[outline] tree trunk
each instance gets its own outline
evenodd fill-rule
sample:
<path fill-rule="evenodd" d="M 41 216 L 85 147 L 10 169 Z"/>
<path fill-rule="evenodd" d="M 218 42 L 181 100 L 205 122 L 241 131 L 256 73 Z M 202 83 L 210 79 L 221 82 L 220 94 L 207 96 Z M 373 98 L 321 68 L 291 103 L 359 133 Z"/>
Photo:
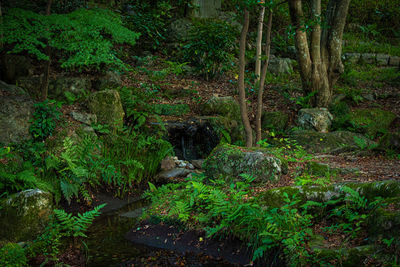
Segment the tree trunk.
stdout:
<path fill-rule="evenodd" d="M 246 40 L 249 24 L 249 13 L 246 8 L 244 11 L 244 18 L 243 25 L 241 33 L 240 41 L 239 54 L 239 73 L 238 80 L 239 98 L 239 102 L 242 121 L 243 122 L 246 134 L 246 146 L 251 148 L 252 144 L 252 130 L 248 116 L 246 99 L 245 90 L 244 80 L 245 72 L 245 60 Z"/>
<path fill-rule="evenodd" d="M 49 77 L 50 73 L 51 57 L 51 48 L 47 41 L 46 52 L 47 57 L 48 55 L 48 60 L 46 63 L 44 72 L 44 76 L 41 87 L 41 101 L 43 101 L 47 99 L 48 93 Z M 46 15 L 49 16 L 51 12 L 51 10 L 52 0 L 48 0 L 46 11 Z"/>
<path fill-rule="evenodd" d="M 325 18 L 327 26 L 321 31 L 321 0 L 311 0 L 311 12 L 310 17 L 313 22 L 310 38 L 310 48 L 308 44 L 307 34 L 304 26 L 307 19 L 303 11 L 303 0 L 289 0 L 289 9 L 291 18 L 296 30 L 295 35 L 295 42 L 298 53 L 297 58 L 299 65 L 303 88 L 305 94 L 315 93 L 312 105 L 318 107 L 328 107 L 331 101 L 333 94 L 333 87 L 337 81 L 344 69 L 341 59 L 342 41 L 344 28 L 348 11 L 350 0 L 329 0 Z"/>
<path fill-rule="evenodd" d="M 261 8 L 258 20 L 257 36 L 256 43 L 256 47 L 255 66 L 255 84 L 256 84 L 260 81 L 261 69 L 261 59 L 262 47 L 263 27 L 265 10 L 265 6 L 261 6 Z"/>
<path fill-rule="evenodd" d="M 271 43 L 272 21 L 273 13 L 271 9 L 269 11 L 268 25 L 267 23 L 266 41 L 265 52 L 266 58 L 263 67 L 260 79 L 257 100 L 256 124 L 256 146 L 259 146 L 259 142 L 261 141 L 262 137 L 262 128 L 261 121 L 263 106 L 263 95 L 266 76 L 269 63 L 270 53 Z"/>

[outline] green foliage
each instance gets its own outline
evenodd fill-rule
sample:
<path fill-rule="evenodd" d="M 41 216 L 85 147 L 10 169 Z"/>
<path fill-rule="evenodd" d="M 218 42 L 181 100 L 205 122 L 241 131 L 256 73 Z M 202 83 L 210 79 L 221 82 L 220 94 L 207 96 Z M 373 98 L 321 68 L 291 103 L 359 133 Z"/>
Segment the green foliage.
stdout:
<path fill-rule="evenodd" d="M 328 207 L 333 205 L 333 209 L 330 212 L 329 218 L 334 218 L 339 222 L 324 229 L 329 232 L 334 232 L 340 229 L 351 238 L 355 238 L 362 228 L 363 225 L 365 224 L 368 217 L 373 215 L 373 213 L 377 208 L 382 206 L 382 198 L 377 198 L 373 201 L 368 201 L 365 197 L 361 196 L 357 191 L 347 186 L 343 186 L 340 191 L 344 194 L 341 198 L 332 200 L 325 203 L 325 206 Z"/>
<path fill-rule="evenodd" d="M 59 110 L 60 104 L 50 100 L 46 100 L 43 102 L 39 102 L 34 105 L 35 109 L 29 130 L 34 140 L 41 141 L 45 140 L 49 136 L 51 135 L 55 128 L 57 120 L 61 117 L 61 113 Z"/>
<path fill-rule="evenodd" d="M 16 150 L 9 147 L 0 147 L 0 159 L 2 163 L 0 165 L 0 191 L 3 192 L 1 196 L 3 197 L 8 195 L 14 193 L 27 189 L 34 188 L 39 188 L 47 190 L 51 190 L 51 186 L 42 180 L 36 175 L 34 165 L 29 161 L 24 161 L 23 159 Z"/>
<path fill-rule="evenodd" d="M 91 225 L 94 219 L 100 215 L 100 209 L 104 207 L 107 204 L 101 204 L 93 209 L 82 214 L 78 213 L 76 217 L 69 213 L 67 213 L 63 210 L 54 210 L 55 215 L 60 225 L 61 223 L 61 231 L 64 231 L 63 235 L 67 236 L 76 237 L 87 237 L 85 233 L 90 225 Z"/>
<path fill-rule="evenodd" d="M 165 40 L 167 36 L 167 24 L 168 20 L 171 16 L 171 12 L 172 6 L 165 1 L 158 1 L 156 7 L 153 2 L 139 1 L 141 2 L 134 1 L 130 1 L 129 10 L 130 8 L 132 13 L 128 14 L 125 18 L 125 23 L 126 27 L 141 34 L 140 41 L 140 45 L 146 49 L 150 46 L 154 49 L 158 49 Z"/>
<path fill-rule="evenodd" d="M 122 22 L 119 16 L 108 10 L 96 9 L 80 9 L 68 14 L 54 14 L 47 16 L 21 9 L 10 9 L 4 16 L 4 22 L 1 27 L 3 34 L 2 43 L 12 44 L 13 48 L 9 53 L 20 53 L 25 51 L 34 56 L 40 60 L 49 60 L 48 56 L 44 53 L 43 48 L 49 46 L 54 49 L 61 51 L 61 58 L 59 62 L 63 68 L 81 70 L 89 68 L 101 69 L 105 65 L 111 67 L 124 68 L 124 64 L 115 54 L 113 48 L 113 44 L 126 44 L 134 45 L 139 34 L 133 32 L 122 26 Z"/>
<path fill-rule="evenodd" d="M 67 201 L 70 202 L 73 196 L 78 197 L 79 194 L 83 196 L 85 200 L 89 202 L 91 198 L 88 192 L 88 186 L 94 187 L 99 185 L 102 183 L 120 185 L 123 179 L 121 175 L 109 161 L 101 156 L 101 144 L 95 136 L 91 135 L 82 135 L 77 142 L 68 137 L 64 139 L 63 147 L 63 151 L 60 156 L 51 156 L 46 159 L 46 171 L 49 172 L 53 171 L 58 176 L 60 185 L 60 190 Z"/>
<path fill-rule="evenodd" d="M 233 26 L 226 22 L 208 19 L 195 21 L 187 41 L 183 47 L 183 58 L 185 62 L 189 62 L 195 67 L 196 71 L 207 79 L 211 79 L 231 69 L 233 65 L 234 54 L 235 50 L 235 43 L 237 36 L 237 31 Z"/>
<path fill-rule="evenodd" d="M 160 209 L 166 211 L 161 219 L 169 220 L 173 218 L 188 225 L 204 228 L 208 237 L 215 236 L 234 236 L 248 243 L 254 250 L 254 259 L 262 257 L 267 249 L 275 247 L 282 247 L 289 262 L 293 264 L 302 263 L 308 255 L 304 245 L 311 235 L 310 223 L 311 217 L 294 208 L 298 201 L 285 195 L 286 205 L 280 208 L 261 207 L 257 198 L 251 197 L 249 185 L 253 178 L 249 176 L 243 176 L 241 181 L 227 185 L 225 180 L 208 180 L 202 175 L 195 175 L 182 184 L 170 184 L 157 188 L 150 183 L 150 190 L 144 194 L 152 199 L 153 207 L 148 213 L 152 215 L 159 214 Z"/>
<path fill-rule="evenodd" d="M 1 266 L 10 267 L 19 267 L 28 266 L 27 261 L 24 250 L 20 245 L 13 243 L 6 243 L 0 250 L 0 260 Z"/>
<path fill-rule="evenodd" d="M 106 205 L 102 204 L 89 211 L 82 214 L 78 213 L 76 217 L 62 210 L 54 210 L 54 216 L 42 234 L 35 239 L 32 244 L 29 245 L 27 249 L 27 255 L 32 258 L 38 255 L 50 256 L 53 260 L 58 261 L 57 257 L 62 249 L 63 241 L 73 238 L 76 245 L 79 238 L 83 238 L 87 237 L 85 233 L 90 225 L 93 223 L 94 219 L 100 215 L 100 209 Z"/>

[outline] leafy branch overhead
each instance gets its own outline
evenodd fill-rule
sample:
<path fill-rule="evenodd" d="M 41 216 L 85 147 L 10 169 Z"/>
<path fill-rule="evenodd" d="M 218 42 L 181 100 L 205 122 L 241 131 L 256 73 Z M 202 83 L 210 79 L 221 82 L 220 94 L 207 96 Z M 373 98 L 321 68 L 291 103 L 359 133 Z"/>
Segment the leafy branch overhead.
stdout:
<path fill-rule="evenodd" d="M 47 16 L 41 15 L 28 10 L 18 9 L 11 9 L 4 17 L 4 22 L 0 29 L 4 33 L 1 43 L 13 44 L 13 49 L 8 53 L 19 53 L 25 51 L 35 56 L 40 60 L 49 60 L 49 57 L 44 53 L 43 49 L 47 46 L 46 43 L 52 48 L 62 51 L 60 61 L 61 67 L 70 69 L 99 68 L 104 65 L 120 68 L 124 68 L 124 64 L 116 55 L 113 49 L 113 45 L 118 44 L 127 44 L 134 45 L 140 34 L 123 27 L 121 17 L 108 10 L 100 9 L 80 9 L 68 14 L 54 14 Z"/>

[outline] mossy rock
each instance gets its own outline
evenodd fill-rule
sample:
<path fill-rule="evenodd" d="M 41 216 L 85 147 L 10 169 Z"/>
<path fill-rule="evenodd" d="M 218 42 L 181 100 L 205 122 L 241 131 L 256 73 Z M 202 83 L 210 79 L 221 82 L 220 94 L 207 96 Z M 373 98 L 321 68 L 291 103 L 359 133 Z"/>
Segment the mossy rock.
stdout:
<path fill-rule="evenodd" d="M 213 177 L 222 176 L 228 179 L 232 178 L 236 178 L 243 174 L 251 175 L 255 178 L 254 182 L 261 182 L 276 181 L 279 179 L 282 172 L 282 164 L 281 160 L 269 154 L 267 150 L 263 149 L 248 149 L 227 144 L 219 144 L 211 153 L 204 163 L 203 166 L 208 177 Z"/>
<path fill-rule="evenodd" d="M 370 238 L 378 238 L 382 236 L 391 238 L 392 237 L 396 237 L 400 239 L 400 210 L 390 211 L 392 210 L 386 210 L 381 208 L 376 211 L 373 216 L 369 216 L 367 222 L 367 227 Z"/>
<path fill-rule="evenodd" d="M 328 164 L 311 161 L 306 164 L 304 171 L 309 174 L 316 176 L 320 176 L 320 177 L 328 175 L 335 175 L 353 173 L 357 173 L 358 169 L 337 168 L 332 167 Z"/>
<path fill-rule="evenodd" d="M 263 112 L 262 117 L 262 129 L 265 130 L 275 131 L 279 132 L 283 132 L 286 130 L 289 120 L 289 115 L 286 113 L 279 111 L 275 111 L 273 112 Z"/>
<path fill-rule="evenodd" d="M 384 134 L 388 132 L 389 128 L 392 123 L 396 118 L 395 114 L 391 112 L 375 108 L 376 109 L 356 109 L 349 113 L 349 121 L 353 126 L 357 132 L 365 134 L 371 138 L 375 138 L 379 134 Z"/>
<path fill-rule="evenodd" d="M 94 92 L 89 98 L 88 106 L 90 111 L 97 116 L 98 122 L 102 124 L 106 124 L 115 127 L 122 127 L 123 123 L 123 119 L 125 114 L 122 105 L 119 93 L 115 90 L 103 90 L 105 91 Z"/>
<path fill-rule="evenodd" d="M 2 208 L 0 211 L 0 225 L 3 225 L 0 229 L 0 239 L 3 239 L 15 242 L 30 240 L 34 239 L 44 228 L 48 222 L 53 210 L 53 201 L 52 194 L 38 189 L 30 189 L 10 196 L 1 203 Z"/>
<path fill-rule="evenodd" d="M 203 104 L 200 111 L 202 115 L 218 115 L 222 116 L 239 121 L 241 120 L 240 111 L 240 107 L 238 103 L 234 98 L 229 96 L 227 97 L 218 97 L 212 96 L 207 102 Z"/>
<path fill-rule="evenodd" d="M 291 138 L 297 141 L 298 144 L 302 146 L 308 151 L 312 153 L 339 153 L 362 150 L 363 147 L 359 147 L 361 143 L 367 148 L 375 145 L 375 143 L 364 136 L 363 135 L 347 131 L 338 131 L 326 133 L 317 132 L 309 130 L 301 130 L 291 133 L 290 136 Z"/>
<path fill-rule="evenodd" d="M 368 200 L 373 201 L 378 197 L 386 199 L 387 198 L 392 198 L 400 196 L 400 181 L 392 180 L 388 180 L 386 181 L 380 181 L 365 183 L 339 183 L 326 186 L 316 185 L 292 186 L 283 187 L 271 189 L 264 192 L 259 195 L 261 203 L 266 206 L 279 207 L 285 203 L 283 194 L 287 193 L 289 197 L 296 195 L 300 201 L 299 205 L 303 204 L 308 201 L 325 202 L 337 197 L 342 196 L 346 193 L 341 191 L 344 186 L 350 187 Z"/>

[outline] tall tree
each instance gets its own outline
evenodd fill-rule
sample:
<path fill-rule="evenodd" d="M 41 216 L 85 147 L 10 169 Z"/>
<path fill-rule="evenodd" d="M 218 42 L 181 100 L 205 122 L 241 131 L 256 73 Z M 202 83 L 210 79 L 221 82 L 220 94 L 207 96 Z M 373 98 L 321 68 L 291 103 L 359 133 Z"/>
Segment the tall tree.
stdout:
<path fill-rule="evenodd" d="M 312 104 L 317 107 L 326 107 L 330 104 L 333 93 L 333 88 L 344 68 L 341 59 L 342 44 L 343 32 L 350 2 L 350 0 L 329 0 L 323 24 L 322 22 L 321 7 L 321 0 L 289 0 L 289 9 L 292 22 L 295 28 L 295 43 L 298 55 L 297 58 L 299 65 L 303 88 L 306 94 L 315 93 Z M 305 15 L 303 9 L 303 2 L 311 3 L 309 16 Z M 307 29 L 311 27 L 311 31 L 308 35 Z M 311 20 L 311 26 L 309 20 L 307 18 Z"/>
<path fill-rule="evenodd" d="M 271 7 L 269 9 L 269 15 L 268 19 L 266 35 L 265 54 L 265 58 L 260 77 L 258 94 L 257 97 L 256 123 L 256 146 L 259 146 L 259 141 L 261 141 L 262 137 L 261 121 L 263 106 L 263 96 L 266 76 L 268 68 L 270 57 L 271 39 L 272 25 L 273 11 Z"/>
<path fill-rule="evenodd" d="M 249 12 L 246 7 L 244 10 L 244 17 L 240 39 L 239 50 L 239 67 L 238 82 L 239 100 L 240 110 L 242 121 L 244 125 L 246 136 L 246 146 L 251 147 L 253 143 L 252 138 L 252 130 L 249 119 L 246 100 L 245 89 L 244 78 L 245 80 L 245 55 L 247 35 L 248 30 L 249 26 Z"/>
<path fill-rule="evenodd" d="M 47 41 L 46 51 L 46 55 L 48 58 L 47 62 L 46 62 L 43 80 L 41 86 L 41 100 L 43 101 L 47 99 L 48 93 L 49 80 L 51 63 L 51 48 Z M 51 12 L 52 0 L 48 0 L 47 4 L 46 13 L 47 16 L 50 16 Z M 49 31 L 49 29 L 46 30 Z"/>

